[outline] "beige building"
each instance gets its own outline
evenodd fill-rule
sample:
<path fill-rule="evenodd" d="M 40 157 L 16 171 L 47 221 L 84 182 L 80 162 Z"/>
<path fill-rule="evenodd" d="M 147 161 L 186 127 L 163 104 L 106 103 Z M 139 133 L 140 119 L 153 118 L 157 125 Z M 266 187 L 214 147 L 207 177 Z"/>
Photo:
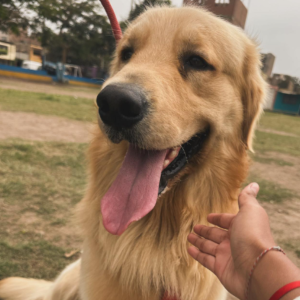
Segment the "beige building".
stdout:
<path fill-rule="evenodd" d="M 18 61 L 22 61 L 27 60 L 42 63 L 42 52 L 43 50 L 40 44 L 37 40 L 30 37 L 24 32 L 19 35 L 19 36 L 11 34 L 0 32 L 0 42 L 4 42 L 11 44 L 15 46 L 15 59 Z"/>
<path fill-rule="evenodd" d="M 9 61 L 14 61 L 16 58 L 16 46 L 10 43 L 6 42 L 1 42 L 0 40 L 0 62 Z"/>

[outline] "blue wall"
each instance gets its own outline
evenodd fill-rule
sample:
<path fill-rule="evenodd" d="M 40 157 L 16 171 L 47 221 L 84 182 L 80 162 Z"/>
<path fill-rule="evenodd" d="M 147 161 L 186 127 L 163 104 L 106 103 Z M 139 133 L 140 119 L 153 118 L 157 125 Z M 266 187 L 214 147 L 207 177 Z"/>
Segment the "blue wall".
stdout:
<path fill-rule="evenodd" d="M 49 76 L 47 72 L 43 70 L 32 70 L 26 69 L 19 67 L 4 65 L 1 64 L 0 67 L 1 70 L 3 70 L 17 72 L 25 73 L 29 74 L 38 75 Z"/>
<path fill-rule="evenodd" d="M 81 77 L 77 77 L 69 75 L 65 75 L 67 76 L 63 76 L 68 80 L 71 80 L 83 82 L 94 84 L 98 84 L 101 85 L 104 81 L 105 80 L 97 79 L 93 79 Z"/>
<path fill-rule="evenodd" d="M 300 95 L 295 95 L 287 94 L 280 92 L 278 92 L 275 101 L 273 110 L 274 109 L 275 111 L 279 111 L 291 114 L 300 114 Z"/>
<path fill-rule="evenodd" d="M 29 80 L 48 82 L 57 81 L 57 77 L 49 75 L 46 71 L 42 70 L 32 70 L 26 69 L 19 67 L 4 65 L 0 64 L 0 75 L 3 76 L 12 77 Z M 69 81 L 70 84 L 83 86 L 96 87 L 96 88 L 100 87 L 104 80 L 77 77 L 66 75 L 68 76 L 64 76 L 67 81 Z"/>

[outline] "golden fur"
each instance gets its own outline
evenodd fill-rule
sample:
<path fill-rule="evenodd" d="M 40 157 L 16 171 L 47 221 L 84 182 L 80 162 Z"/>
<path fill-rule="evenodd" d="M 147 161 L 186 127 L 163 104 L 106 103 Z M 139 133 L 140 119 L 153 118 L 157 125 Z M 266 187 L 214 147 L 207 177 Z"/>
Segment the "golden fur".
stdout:
<path fill-rule="evenodd" d="M 6 300 L 77 299 L 79 287 L 81 300 L 160 300 L 165 291 L 183 300 L 223 300 L 224 291 L 214 276 L 187 255 L 187 237 L 196 223 L 207 224 L 206 217 L 211 212 L 236 212 L 239 189 L 247 174 L 248 166 L 247 148 L 251 149 L 254 128 L 261 111 L 265 85 L 260 73 L 260 60 L 256 45 L 238 28 L 201 9 L 186 7 L 182 8 L 151 8 L 129 26 L 117 48 L 110 75 L 104 86 L 114 83 L 135 83 L 147 91 L 147 96 L 151 101 L 152 112 L 139 126 L 143 136 L 139 146 L 149 149 L 165 149 L 182 144 L 209 124 L 211 132 L 203 150 L 168 185 L 169 190 L 160 196 L 153 211 L 137 222 L 132 223 L 121 237 L 110 235 L 103 227 L 100 211 L 101 199 L 114 180 L 122 163 L 129 143 L 124 141 L 117 145 L 110 142 L 97 125 L 89 150 L 90 170 L 89 184 L 86 193 L 77 210 L 84 238 L 82 261 L 79 279 L 79 263 L 70 267 L 51 285 L 42 281 L 35 281 L 35 285 L 19 284 L 18 279 L 12 278 L 0 282 L 0 297 Z M 200 53 L 216 70 L 186 73 L 180 64 L 178 57 L 185 51 Z M 125 64 L 120 61 L 120 52 L 126 46 L 135 47 L 135 53 L 129 62 Z M 105 129 L 99 120 L 101 129 Z"/>

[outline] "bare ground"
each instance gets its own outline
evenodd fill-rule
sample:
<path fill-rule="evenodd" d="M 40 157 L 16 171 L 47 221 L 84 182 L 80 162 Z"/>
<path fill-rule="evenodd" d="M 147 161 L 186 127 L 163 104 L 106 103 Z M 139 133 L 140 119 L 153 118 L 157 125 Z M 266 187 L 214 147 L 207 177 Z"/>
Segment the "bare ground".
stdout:
<path fill-rule="evenodd" d="M 281 153 L 268 152 L 263 155 L 259 157 L 275 159 L 279 159 L 288 162 L 292 164 L 292 166 L 279 166 L 274 163 L 270 164 L 265 164 L 257 162 L 253 162 L 250 171 L 257 176 L 266 180 L 271 181 L 280 185 L 283 187 L 293 191 L 300 196 L 300 161 L 299 157 L 296 157 Z"/>
<path fill-rule="evenodd" d="M 59 117 L 38 115 L 33 113 L 0 111 L 0 139 L 13 138 L 20 138 L 25 140 L 42 141 L 76 142 L 81 143 L 87 143 L 90 139 L 90 128 L 91 124 L 79 121 L 71 120 Z"/>
<path fill-rule="evenodd" d="M 75 97 L 79 97 L 93 99 L 95 98 L 95 91 L 100 90 L 100 88 L 93 88 L 72 86 L 64 84 L 65 85 L 54 83 L 42 83 L 38 82 L 38 83 L 30 81 L 23 80 L 4 77 L 0 77 L 0 88 L 7 89 L 19 90 L 20 91 L 37 92 L 49 94 L 63 95 L 67 95 Z"/>
<path fill-rule="evenodd" d="M 259 156 L 263 157 L 282 160 L 291 163 L 291 166 L 283 165 L 285 166 L 280 166 L 275 163 L 265 164 L 257 162 L 253 162 L 249 172 L 263 179 L 274 183 L 292 192 L 294 196 L 290 199 L 286 200 L 282 203 L 267 202 L 263 202 L 262 205 L 268 213 L 271 227 L 276 243 L 284 248 L 291 260 L 300 268 L 300 185 L 300 158 L 282 153 L 269 152 Z"/>

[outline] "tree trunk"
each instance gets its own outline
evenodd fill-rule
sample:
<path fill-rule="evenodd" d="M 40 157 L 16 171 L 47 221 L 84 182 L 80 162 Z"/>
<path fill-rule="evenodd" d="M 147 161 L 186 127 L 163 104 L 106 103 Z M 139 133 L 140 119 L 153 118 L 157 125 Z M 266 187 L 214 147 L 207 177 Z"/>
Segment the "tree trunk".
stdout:
<path fill-rule="evenodd" d="M 62 63 L 65 64 L 66 64 L 67 52 L 67 48 L 64 44 L 63 46 L 62 55 Z"/>

